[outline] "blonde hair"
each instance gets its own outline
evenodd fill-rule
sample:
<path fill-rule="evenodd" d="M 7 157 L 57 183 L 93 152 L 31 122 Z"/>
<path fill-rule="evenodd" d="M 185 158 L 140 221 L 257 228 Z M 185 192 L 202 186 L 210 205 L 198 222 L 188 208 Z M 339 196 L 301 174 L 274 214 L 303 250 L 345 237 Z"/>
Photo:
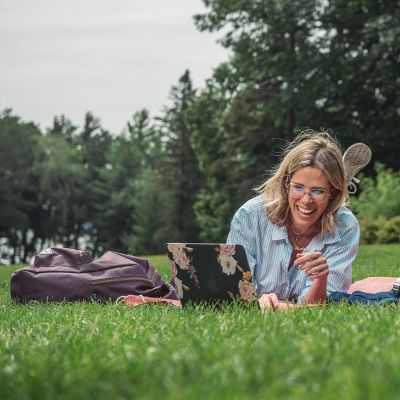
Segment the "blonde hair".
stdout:
<path fill-rule="evenodd" d="M 255 190 L 264 194 L 264 205 L 266 209 L 268 217 L 272 222 L 282 226 L 289 224 L 290 214 L 288 195 L 288 184 L 290 179 L 293 174 L 301 169 L 308 167 L 312 167 L 320 169 L 325 175 L 331 187 L 331 196 L 327 207 L 320 219 L 320 224 L 319 228 L 320 234 L 331 233 L 334 229 L 335 222 L 334 217 L 338 209 L 345 204 L 348 196 L 345 180 L 344 168 L 342 158 L 342 152 L 340 146 L 337 141 L 326 132 L 316 132 L 307 130 L 300 133 L 286 148 L 281 158 L 280 162 L 272 171 L 273 175 Z"/>

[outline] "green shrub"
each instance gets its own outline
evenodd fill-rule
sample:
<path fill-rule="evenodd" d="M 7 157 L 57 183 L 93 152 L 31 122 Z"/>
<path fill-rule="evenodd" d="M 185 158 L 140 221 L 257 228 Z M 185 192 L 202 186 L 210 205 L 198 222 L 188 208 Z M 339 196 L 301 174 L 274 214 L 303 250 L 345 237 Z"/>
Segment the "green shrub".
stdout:
<path fill-rule="evenodd" d="M 377 218 L 379 219 L 373 221 L 363 220 L 359 220 L 360 226 L 360 233 L 361 243 L 367 244 L 376 243 L 378 238 L 377 234 L 379 229 L 379 226 L 383 224 L 385 220 L 383 219 L 385 218 Z"/>
<path fill-rule="evenodd" d="M 375 220 L 371 221 L 365 220 L 360 220 L 360 226 L 361 242 L 366 244 L 377 243 L 400 243 L 400 216 L 396 216 L 392 218 L 386 219 L 381 216 Z"/>
<path fill-rule="evenodd" d="M 400 215 L 400 172 L 396 172 L 385 168 L 383 164 L 375 163 L 375 169 L 377 173 L 375 180 L 369 177 L 364 177 L 361 181 L 360 186 L 361 192 L 358 198 L 351 199 L 351 205 L 359 219 L 370 222 L 374 221 L 381 216 L 386 218 L 386 219 Z"/>
<path fill-rule="evenodd" d="M 400 243 L 400 215 L 395 217 L 391 218 L 383 223 L 380 227 L 377 233 L 377 243 Z"/>
<path fill-rule="evenodd" d="M 361 243 L 400 243 L 400 172 L 395 172 L 390 169 L 386 169 L 381 163 L 375 163 L 375 169 L 377 174 L 375 179 L 368 177 L 363 177 L 360 186 L 361 192 L 358 198 L 351 199 L 351 205 L 359 220 L 361 232 Z"/>

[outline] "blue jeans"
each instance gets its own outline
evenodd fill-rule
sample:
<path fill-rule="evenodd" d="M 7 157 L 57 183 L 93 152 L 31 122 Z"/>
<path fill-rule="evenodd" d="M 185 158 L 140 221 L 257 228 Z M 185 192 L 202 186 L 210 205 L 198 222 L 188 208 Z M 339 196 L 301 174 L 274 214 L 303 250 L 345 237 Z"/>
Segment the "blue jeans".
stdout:
<path fill-rule="evenodd" d="M 345 301 L 350 304 L 384 304 L 397 303 L 399 302 L 399 298 L 396 291 L 392 290 L 388 291 L 375 293 L 368 293 L 360 291 L 356 291 L 350 294 L 345 292 L 334 292 L 329 295 L 326 300 L 327 303 L 332 302 L 338 302 Z"/>

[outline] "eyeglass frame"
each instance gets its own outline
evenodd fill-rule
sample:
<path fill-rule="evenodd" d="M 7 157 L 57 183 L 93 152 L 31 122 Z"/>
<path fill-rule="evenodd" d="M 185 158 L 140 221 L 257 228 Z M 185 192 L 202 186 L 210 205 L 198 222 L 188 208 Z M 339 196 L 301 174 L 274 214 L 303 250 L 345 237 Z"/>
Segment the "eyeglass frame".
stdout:
<path fill-rule="evenodd" d="M 288 182 L 287 184 L 288 196 L 293 197 L 291 198 L 299 199 L 308 194 L 313 200 L 317 202 L 321 202 L 325 200 L 325 196 L 323 195 L 329 195 L 330 200 L 331 199 L 333 198 L 332 193 L 332 187 L 328 190 L 326 190 L 322 188 L 315 188 L 308 191 L 305 191 L 305 189 L 304 185 L 296 183 Z M 303 193 L 298 196 L 294 196 L 291 192 L 291 188 L 295 185 L 303 188 Z M 314 196 L 316 195 L 311 192 L 314 190 L 320 190 L 323 192 L 319 195 L 322 197 Z"/>

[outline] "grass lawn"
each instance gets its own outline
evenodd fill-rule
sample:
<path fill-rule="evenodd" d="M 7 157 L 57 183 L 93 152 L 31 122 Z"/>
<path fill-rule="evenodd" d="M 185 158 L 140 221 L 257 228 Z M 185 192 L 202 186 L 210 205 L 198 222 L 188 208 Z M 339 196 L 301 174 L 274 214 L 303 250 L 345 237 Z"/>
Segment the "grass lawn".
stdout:
<path fill-rule="evenodd" d="M 88 303 L 15 305 L 9 297 L 9 277 L 15 267 L 0 267 L 0 399 L 200 399 L 398 399 L 400 389 L 400 320 L 398 306 L 365 306 L 329 305 L 263 314 L 256 308 L 227 307 L 219 310 L 189 307 L 181 310 L 161 305 L 148 305 L 135 308 L 123 305 Z M 362 246 L 354 267 L 354 280 L 369 276 L 400 276 L 400 245 L 372 245 Z M 169 275 L 165 256 L 148 257 L 165 279 Z"/>

